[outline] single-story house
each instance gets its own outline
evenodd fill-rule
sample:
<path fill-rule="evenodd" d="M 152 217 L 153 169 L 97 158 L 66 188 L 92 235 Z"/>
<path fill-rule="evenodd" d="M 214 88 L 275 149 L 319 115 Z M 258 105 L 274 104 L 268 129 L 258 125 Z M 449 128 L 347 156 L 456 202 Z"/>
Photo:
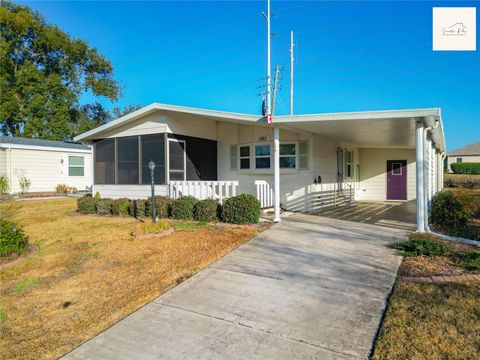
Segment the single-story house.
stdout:
<path fill-rule="evenodd" d="M 447 170 L 450 172 L 452 171 L 451 166 L 452 163 L 461 162 L 480 162 L 480 141 L 472 144 L 464 146 L 449 153 L 447 157 L 447 162 L 448 166 Z"/>
<path fill-rule="evenodd" d="M 0 136 L 0 175 L 6 176 L 9 182 L 9 193 L 15 194 L 21 191 L 19 183 L 22 177 L 31 181 L 28 191 L 34 193 L 55 192 L 57 185 L 62 184 L 75 188 L 80 191 L 84 191 L 87 187 L 91 187 L 93 183 L 93 162 L 92 147 L 88 145 L 58 141 L 23 138 L 18 137 Z"/>
<path fill-rule="evenodd" d="M 93 168 L 94 178 L 93 192 L 105 197 L 145 198 L 149 196 L 151 179 L 148 164 L 152 159 L 156 165 L 154 176 L 156 194 L 174 197 L 189 194 L 200 198 L 213 196 L 220 200 L 233 194 L 248 193 L 257 195 L 263 207 L 273 206 L 276 211 L 275 219 L 279 221 L 280 207 L 293 211 L 312 212 L 344 202 L 357 201 L 405 201 L 417 199 L 417 228 L 422 231 L 425 225 L 426 208 L 433 195 L 442 188 L 442 167 L 445 144 L 440 109 L 424 109 L 281 116 L 276 116 L 272 125 L 268 125 L 263 116 L 217 111 L 155 103 L 77 136 L 74 140 L 93 144 L 94 160 Z"/>

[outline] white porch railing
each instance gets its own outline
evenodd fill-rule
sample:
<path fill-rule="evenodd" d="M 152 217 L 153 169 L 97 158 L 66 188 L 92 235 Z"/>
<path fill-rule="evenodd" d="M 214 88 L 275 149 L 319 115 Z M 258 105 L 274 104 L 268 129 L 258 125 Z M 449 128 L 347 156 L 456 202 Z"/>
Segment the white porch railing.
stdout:
<path fill-rule="evenodd" d="M 192 196 L 200 200 L 209 198 L 216 199 L 222 204 L 224 199 L 225 199 L 236 195 L 236 189 L 239 184 L 239 181 L 171 181 L 169 184 L 169 193 L 171 198 L 175 199 L 181 196 Z"/>
<path fill-rule="evenodd" d="M 271 185 L 266 181 L 262 180 L 255 180 L 256 191 L 257 193 L 257 198 L 260 202 L 261 209 L 262 208 L 266 208 L 273 207 L 274 198 L 273 193 L 273 189 Z"/>

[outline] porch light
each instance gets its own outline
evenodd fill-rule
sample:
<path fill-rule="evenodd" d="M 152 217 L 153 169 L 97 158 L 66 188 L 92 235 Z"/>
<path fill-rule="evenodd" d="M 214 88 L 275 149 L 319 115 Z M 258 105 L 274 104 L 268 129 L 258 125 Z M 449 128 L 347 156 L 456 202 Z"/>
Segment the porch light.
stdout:
<path fill-rule="evenodd" d="M 155 223 L 156 223 L 156 215 L 155 196 L 154 177 L 154 172 L 156 164 L 155 164 L 152 159 L 148 164 L 149 170 L 150 168 L 151 182 L 151 196 L 152 216 L 152 222 Z"/>

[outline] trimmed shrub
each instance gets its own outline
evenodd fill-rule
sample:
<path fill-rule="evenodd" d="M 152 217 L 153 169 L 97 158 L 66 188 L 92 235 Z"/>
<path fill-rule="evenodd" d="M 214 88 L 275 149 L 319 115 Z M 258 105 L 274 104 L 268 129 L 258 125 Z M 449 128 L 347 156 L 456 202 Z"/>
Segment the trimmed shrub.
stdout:
<path fill-rule="evenodd" d="M 65 184 L 58 184 L 56 187 L 56 192 L 58 193 L 62 193 L 66 194 L 68 191 L 68 186 Z"/>
<path fill-rule="evenodd" d="M 217 217 L 219 204 L 216 200 L 212 199 L 206 199 L 204 200 L 198 201 L 194 208 L 194 219 L 198 221 L 210 222 L 217 220 Z"/>
<path fill-rule="evenodd" d="M 119 199 L 113 200 L 112 207 L 112 214 L 115 215 L 120 215 L 122 216 L 129 215 L 129 213 L 130 201 L 126 198 L 123 198 Z"/>
<path fill-rule="evenodd" d="M 246 194 L 242 194 L 237 196 L 229 198 L 224 202 L 223 209 L 223 217 L 224 221 L 228 223 L 241 224 L 254 224 L 258 222 L 260 215 L 260 204 L 256 197 L 252 195 Z"/>
<path fill-rule="evenodd" d="M 459 163 L 452 163 L 451 166 L 452 171 L 456 174 L 465 174 L 480 175 L 480 162 L 463 162 Z"/>
<path fill-rule="evenodd" d="M 28 248 L 28 239 L 24 232 L 22 228 L 16 224 L 12 222 L 4 220 L 0 220 L 0 256 L 5 257 L 15 253 L 19 255 L 23 254 Z"/>
<path fill-rule="evenodd" d="M 402 256 L 419 256 L 423 255 L 428 256 L 442 256 L 446 254 L 447 248 L 444 244 L 437 242 L 433 240 L 418 238 L 413 238 L 393 245 L 394 248 L 402 251 Z"/>
<path fill-rule="evenodd" d="M 171 208 L 171 212 L 172 218 L 176 219 L 189 220 L 194 220 L 194 209 L 198 201 L 197 199 L 191 196 L 183 196 L 179 198 L 172 201 Z"/>
<path fill-rule="evenodd" d="M 172 202 L 170 198 L 165 196 L 156 196 L 155 198 L 155 202 L 156 214 L 158 218 L 166 218 L 170 217 L 171 213 L 171 202 Z M 151 210 L 150 208 L 150 212 L 151 214 Z"/>
<path fill-rule="evenodd" d="M 452 234 L 453 235 L 463 232 L 469 221 L 472 219 L 475 206 L 472 197 L 463 191 L 455 191 L 455 192 L 446 190 L 436 195 L 432 200 L 431 217 L 431 223 L 437 228 Z"/>
<path fill-rule="evenodd" d="M 79 213 L 86 214 L 92 214 L 96 213 L 96 199 L 91 196 L 86 195 L 77 199 L 77 210 Z"/>
<path fill-rule="evenodd" d="M 144 216 L 148 216 L 148 201 L 143 199 L 138 199 L 133 201 L 133 213 L 132 215 L 136 217 Z"/>
<path fill-rule="evenodd" d="M 112 199 L 104 198 L 105 199 L 100 199 L 96 201 L 96 213 L 100 215 L 108 215 L 112 214 L 112 209 L 113 201 Z"/>
<path fill-rule="evenodd" d="M 8 175 L 2 174 L 0 176 L 0 193 L 3 194 L 8 193 L 9 189 L 10 189 L 9 180 L 7 176 Z"/>

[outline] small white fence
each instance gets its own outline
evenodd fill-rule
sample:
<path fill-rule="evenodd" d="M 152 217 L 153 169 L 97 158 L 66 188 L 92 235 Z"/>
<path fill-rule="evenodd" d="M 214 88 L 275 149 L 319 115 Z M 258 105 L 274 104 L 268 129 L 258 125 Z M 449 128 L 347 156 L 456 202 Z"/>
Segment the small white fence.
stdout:
<path fill-rule="evenodd" d="M 255 183 L 256 188 L 257 198 L 260 202 L 261 209 L 262 208 L 266 208 L 273 207 L 274 198 L 273 189 L 271 185 L 266 181 L 262 180 L 256 180 Z"/>
<path fill-rule="evenodd" d="M 169 184 L 169 193 L 171 198 L 175 199 L 181 196 L 192 196 L 200 200 L 210 198 L 215 199 L 222 203 L 224 199 L 231 197 L 236 195 L 236 189 L 239 184 L 239 181 L 171 181 Z"/>

